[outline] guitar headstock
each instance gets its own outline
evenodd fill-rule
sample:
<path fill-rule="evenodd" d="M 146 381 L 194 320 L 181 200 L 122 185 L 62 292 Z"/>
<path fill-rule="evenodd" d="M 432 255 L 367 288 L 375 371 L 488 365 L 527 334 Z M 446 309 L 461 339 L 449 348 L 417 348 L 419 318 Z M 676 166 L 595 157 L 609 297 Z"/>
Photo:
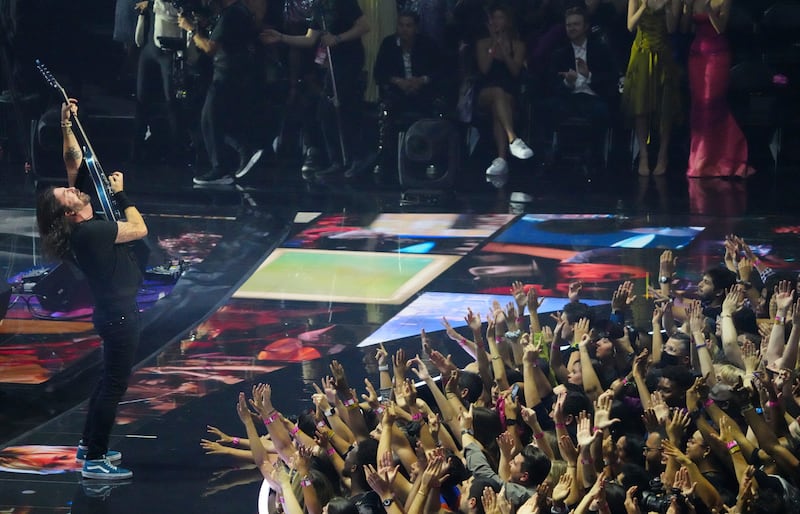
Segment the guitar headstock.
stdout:
<path fill-rule="evenodd" d="M 64 89 L 50 71 L 38 58 L 35 62 L 37 68 L 49 85 L 61 93 L 67 103 L 69 99 Z"/>

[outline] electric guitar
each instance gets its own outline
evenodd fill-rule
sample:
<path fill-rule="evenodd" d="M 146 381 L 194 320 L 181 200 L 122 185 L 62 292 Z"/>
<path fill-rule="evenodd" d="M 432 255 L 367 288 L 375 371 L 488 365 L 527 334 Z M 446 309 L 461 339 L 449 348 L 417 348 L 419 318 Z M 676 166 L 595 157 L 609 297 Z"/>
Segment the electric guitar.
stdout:
<path fill-rule="evenodd" d="M 101 210 L 107 220 L 116 222 L 125 220 L 124 213 L 120 210 L 115 198 L 110 182 L 100 163 L 77 114 L 73 114 L 72 119 L 83 142 L 83 155 L 96 195 Z M 50 86 L 57 90 L 61 95 L 66 103 L 70 104 L 69 97 L 65 90 L 44 64 L 36 59 L 36 67 Z M 142 271 L 146 268 L 149 251 L 143 239 L 132 242 L 131 247 Z"/>

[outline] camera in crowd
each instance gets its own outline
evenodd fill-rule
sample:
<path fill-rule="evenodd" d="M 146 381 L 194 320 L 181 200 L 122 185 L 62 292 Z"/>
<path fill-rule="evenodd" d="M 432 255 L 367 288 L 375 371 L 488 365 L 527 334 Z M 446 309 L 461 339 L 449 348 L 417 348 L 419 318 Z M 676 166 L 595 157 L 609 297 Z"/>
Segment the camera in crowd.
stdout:
<path fill-rule="evenodd" d="M 677 489 L 672 489 L 669 493 L 665 490 L 662 482 L 660 478 L 654 478 L 649 483 L 649 489 L 642 492 L 639 504 L 642 511 L 647 512 L 656 512 L 665 514 L 671 505 L 673 498 L 677 497 L 680 504 L 684 504 L 684 498 Z"/>
<path fill-rule="evenodd" d="M 179 14 L 187 18 L 208 17 L 211 13 L 208 2 L 201 0 L 171 0 L 172 6 L 177 10 Z"/>

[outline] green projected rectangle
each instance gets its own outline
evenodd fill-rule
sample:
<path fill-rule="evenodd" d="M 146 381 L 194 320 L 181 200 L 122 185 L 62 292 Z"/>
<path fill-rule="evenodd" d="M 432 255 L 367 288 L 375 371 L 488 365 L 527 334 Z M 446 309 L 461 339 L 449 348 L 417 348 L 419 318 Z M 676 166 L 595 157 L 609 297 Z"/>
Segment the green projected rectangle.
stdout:
<path fill-rule="evenodd" d="M 457 261 L 461 257 L 444 255 L 395 254 L 385 253 L 290 249 L 276 249 L 233 296 L 237 298 L 247 298 L 359 303 L 401 304 Z"/>

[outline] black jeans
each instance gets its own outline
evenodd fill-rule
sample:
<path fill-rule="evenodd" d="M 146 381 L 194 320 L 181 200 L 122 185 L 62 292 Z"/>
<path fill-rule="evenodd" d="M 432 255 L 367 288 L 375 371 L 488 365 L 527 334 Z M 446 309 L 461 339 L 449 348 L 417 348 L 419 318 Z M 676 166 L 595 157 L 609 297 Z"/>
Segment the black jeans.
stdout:
<path fill-rule="evenodd" d="M 174 148 L 179 142 L 179 109 L 175 95 L 173 75 L 173 53 L 163 51 L 150 42 L 141 51 L 138 64 L 135 123 L 135 145 L 142 145 L 148 124 L 156 114 L 155 109 L 162 98 L 166 104 L 166 112 L 169 125 L 169 147 Z"/>
<path fill-rule="evenodd" d="M 108 313 L 96 310 L 93 321 L 96 329 L 103 341 L 103 367 L 100 379 L 89 400 L 88 411 L 82 437 L 83 444 L 88 446 L 87 459 L 100 459 L 108 449 L 110 434 L 115 421 L 118 404 L 127 389 L 140 336 L 140 316 L 136 306 L 113 313 Z"/>
<path fill-rule="evenodd" d="M 334 61 L 336 88 L 339 100 L 338 113 L 333 101 L 333 84 L 330 73 L 326 71 L 324 86 L 324 92 L 319 101 L 317 113 L 317 120 L 320 125 L 328 158 L 331 163 L 338 163 L 346 166 L 352 163 L 353 159 L 362 157 L 363 150 L 360 146 L 360 133 L 363 122 L 362 117 L 363 97 L 365 85 L 362 76 L 361 71 L 363 64 L 359 62 L 354 63 L 344 59 L 339 59 Z M 342 157 L 342 145 L 346 154 Z"/>
<path fill-rule="evenodd" d="M 251 134 L 253 129 L 250 112 L 253 105 L 253 90 L 245 77 L 240 79 L 213 80 L 207 92 L 201 115 L 201 127 L 204 141 L 211 165 L 211 171 L 218 174 L 224 174 L 223 154 L 224 147 L 227 142 L 239 155 L 240 159 L 246 157 L 251 145 Z"/>

